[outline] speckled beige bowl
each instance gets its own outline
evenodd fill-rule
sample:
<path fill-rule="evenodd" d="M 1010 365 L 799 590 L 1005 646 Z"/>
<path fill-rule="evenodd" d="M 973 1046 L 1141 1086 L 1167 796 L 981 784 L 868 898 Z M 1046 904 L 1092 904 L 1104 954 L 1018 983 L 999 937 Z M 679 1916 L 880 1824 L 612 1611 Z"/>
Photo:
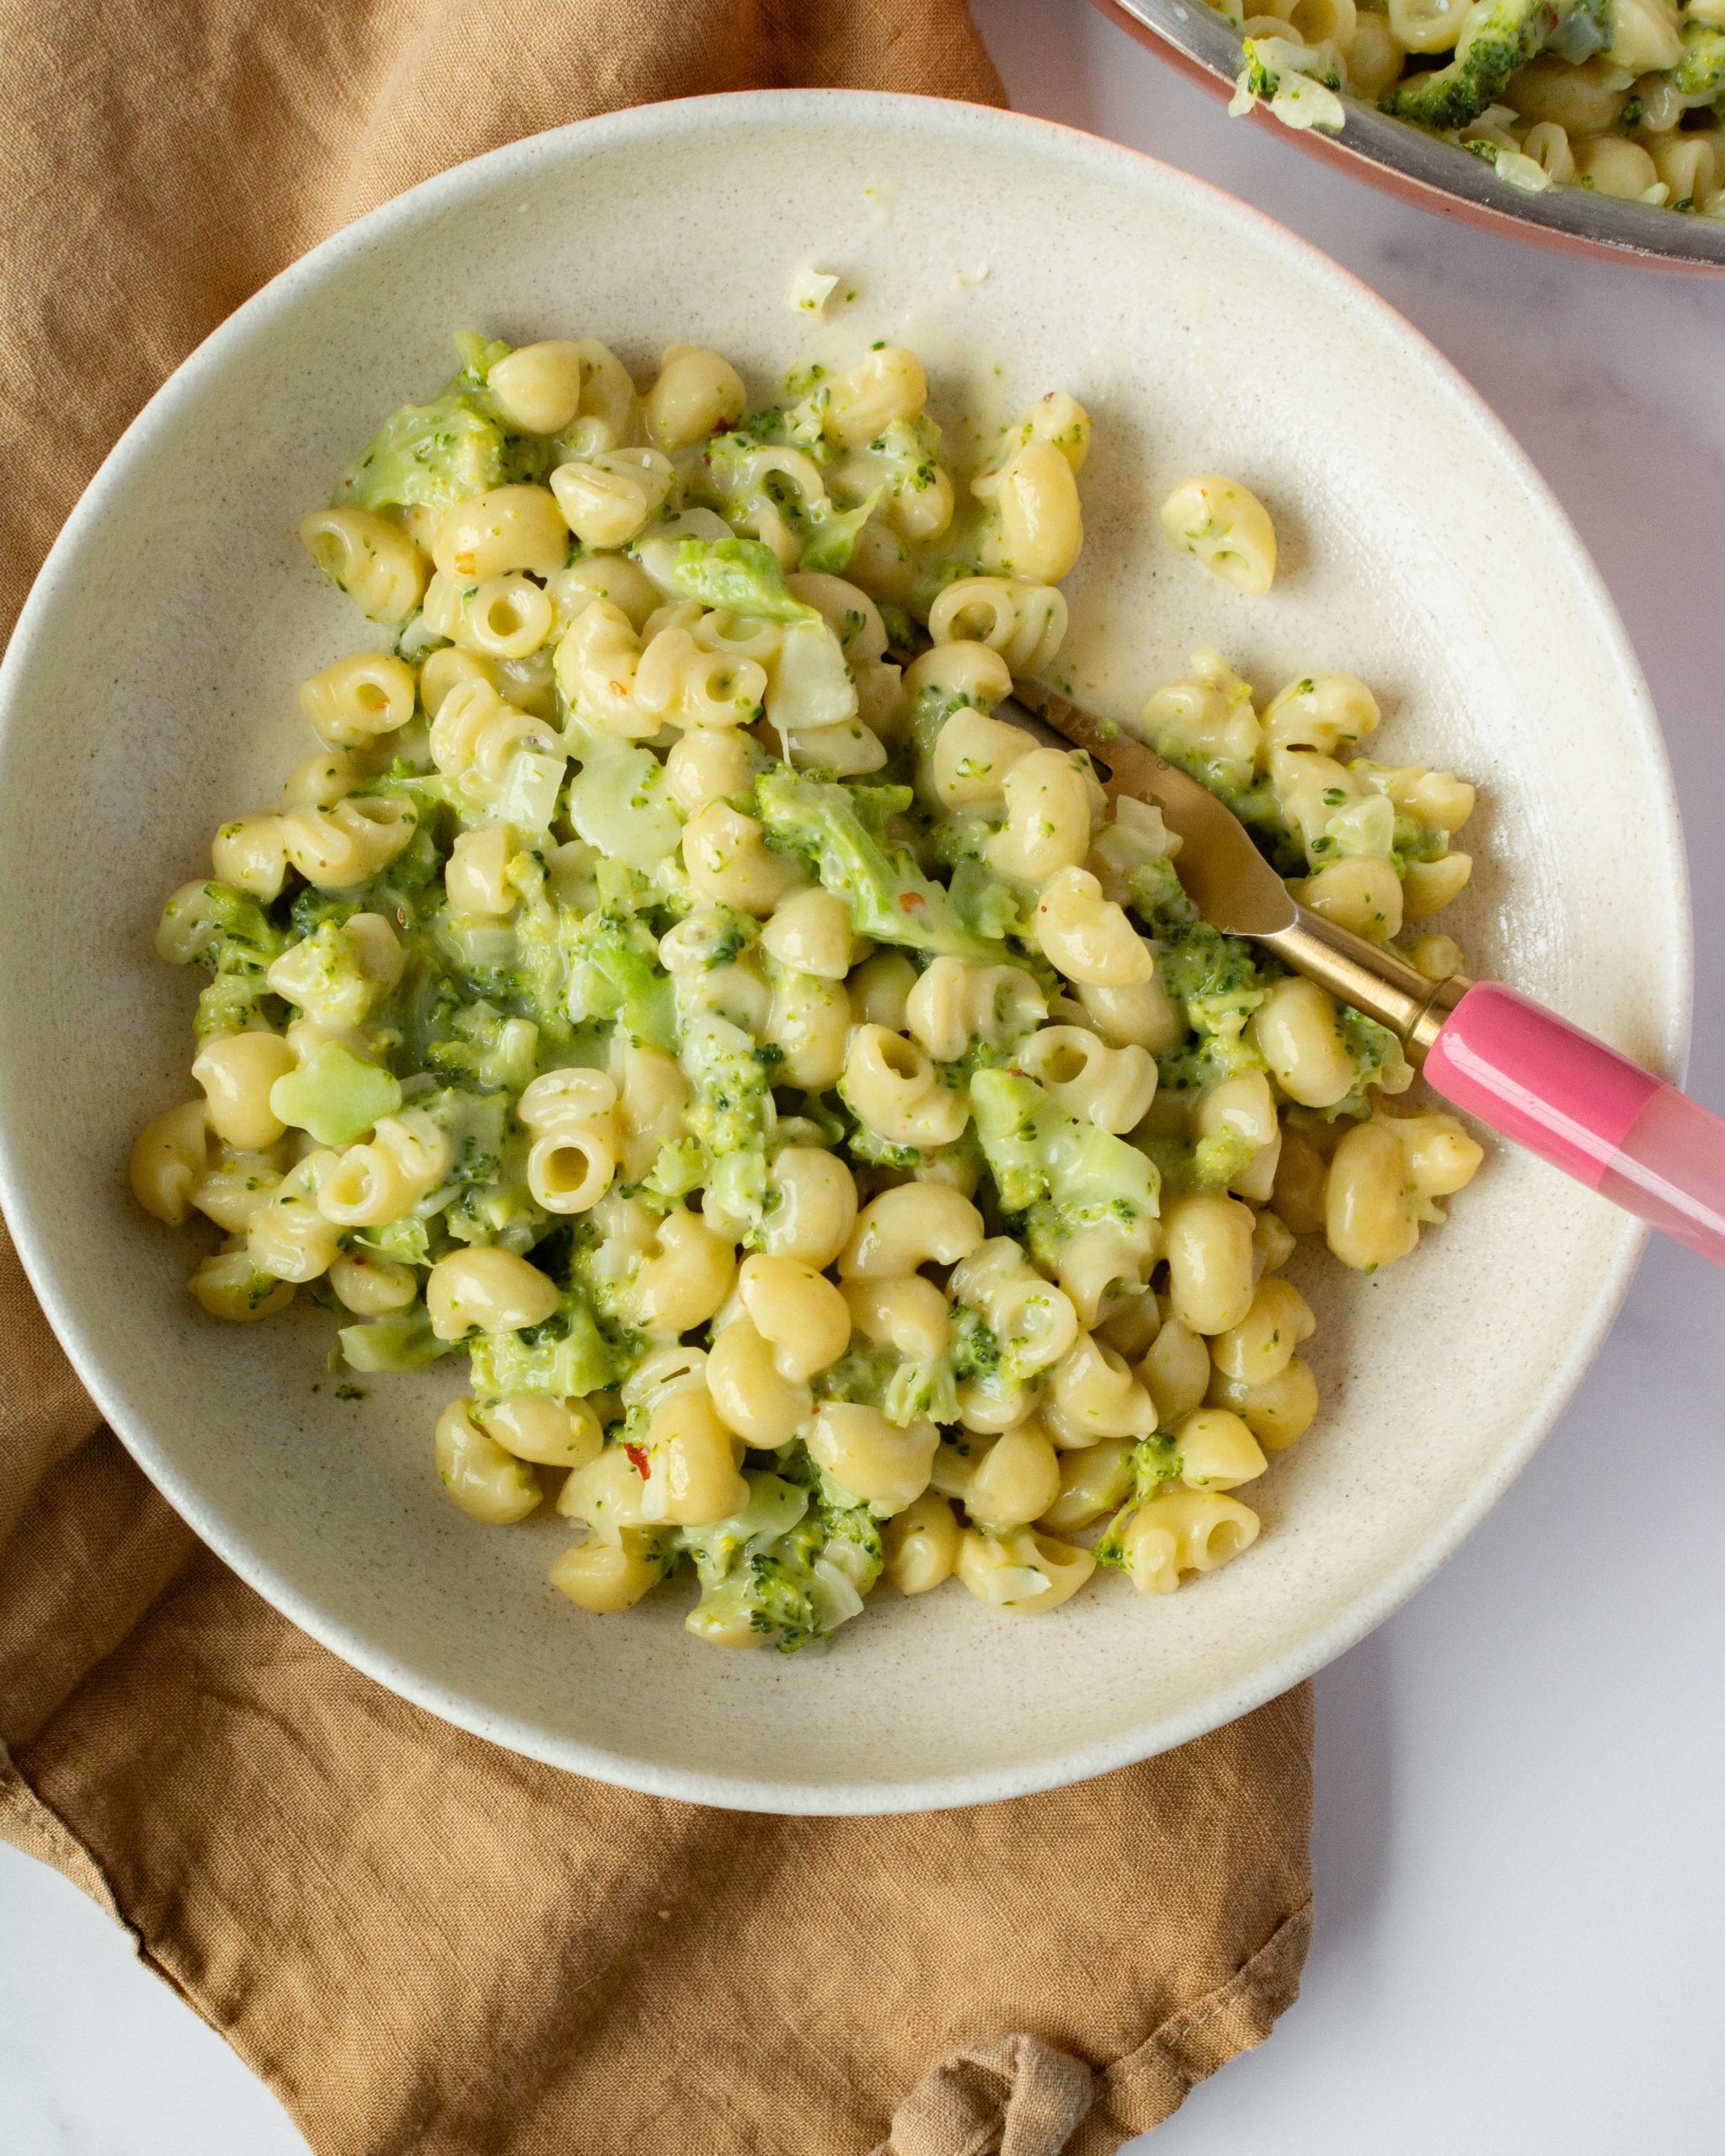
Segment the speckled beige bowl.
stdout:
<path fill-rule="evenodd" d="M 1082 136 L 989 110 L 878 96 L 786 93 L 666 105 L 593 121 L 500 152 L 417 190 L 335 238 L 248 303 L 189 361 L 127 434 L 60 538 L 0 675 L 0 1097 L 4 1201 L 51 1317 L 121 1437 L 197 1531 L 290 1617 L 381 1682 L 483 1735 L 579 1772 L 686 1799 L 795 1812 L 911 1809 L 1006 1796 L 1096 1774 L 1201 1734 L 1311 1672 L 1389 1613 L 1450 1553 L 1526 1461 L 1600 1342 L 1638 1249 L 1631 1225 L 1539 1165 L 1500 1152 L 1415 1257 L 1368 1280 L 1305 1252 L 1295 1272 L 1318 1308 L 1322 1419 L 1258 1487 L 1266 1532 L 1244 1561 L 1172 1598 L 1146 1601 L 1110 1578 L 1055 1618 L 1001 1621 L 953 1586 L 915 1603 L 885 1590 L 827 1656 L 725 1655 L 689 1639 L 675 1588 L 625 1620 L 584 1617 L 543 1584 L 559 1524 L 480 1529 L 446 1502 L 430 1465 L 430 1424 L 452 1376 L 374 1381 L 364 1405 L 341 1404 L 326 1377 L 329 1321 L 314 1308 L 242 1333 L 201 1319 L 184 1293 L 189 1246 L 131 1207 L 123 1165 L 136 1126 L 186 1092 L 190 985 L 151 953 L 160 899 L 202 866 L 217 821 L 269 800 L 305 744 L 293 685 L 362 635 L 298 551 L 295 524 L 382 414 L 448 372 L 450 331 L 604 335 L 643 373 L 667 341 L 700 339 L 732 353 L 766 393 L 790 364 L 903 338 L 929 356 L 937 412 L 988 419 L 1058 384 L 1092 410 L 1086 559 L 1071 583 L 1080 691 L 1125 709 L 1207 643 L 1233 654 L 1262 689 L 1313 667 L 1354 669 L 1384 696 L 1383 755 L 1454 763 L 1482 782 L 1482 872 L 1458 926 L 1471 954 L 1655 1066 L 1674 1068 L 1686 1034 L 1689 930 L 1669 776 L 1642 686 L 1608 599 L 1562 515 L 1503 430 L 1442 360 L 1369 292 L 1262 217 L 1172 170 Z M 1161 546 L 1155 506 L 1181 475 L 1221 467 L 1273 504 L 1285 569 L 1268 600 L 1235 596 Z M 792 310 L 792 275 L 809 263 L 841 274 L 830 323 Z"/>

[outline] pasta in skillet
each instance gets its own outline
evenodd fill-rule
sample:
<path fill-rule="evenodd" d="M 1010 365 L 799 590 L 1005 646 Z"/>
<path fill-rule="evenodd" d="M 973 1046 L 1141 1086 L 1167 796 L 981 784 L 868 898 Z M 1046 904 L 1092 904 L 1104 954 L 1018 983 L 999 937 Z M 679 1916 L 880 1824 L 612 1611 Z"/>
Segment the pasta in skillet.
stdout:
<path fill-rule="evenodd" d="M 1268 0 L 1259 8 L 1239 0 L 1212 0 L 1242 30 L 1242 59 L 1232 112 L 1246 112 L 1261 99 L 1290 125 L 1340 131 L 1346 122 L 1341 91 L 1454 142 L 1490 163 L 1509 187 L 1530 194 L 1567 184 L 1711 218 L 1725 214 L 1725 0 Z"/>
<path fill-rule="evenodd" d="M 622 1611 L 676 1572 L 693 1576 L 692 1632 L 718 1645 L 804 1646 L 858 1614 L 880 1577 L 916 1595 L 949 1580 L 1014 1615 L 1056 1609 L 1103 1566 L 1158 1594 L 1229 1561 L 1259 1532 L 1244 1491 L 1314 1420 L 1311 1310 L 1281 1268 L 1306 1235 L 1367 1271 L 1406 1256 L 1481 1158 L 1455 1118 L 1397 1104 L 1412 1076 L 1391 1034 L 1196 918 L 1156 808 L 1108 803 L 1089 763 L 993 716 L 1014 685 L 1053 663 L 1068 622 L 1058 584 L 1079 552 L 1089 419 L 1069 395 L 1044 397 L 964 483 L 948 468 L 916 355 L 880 345 L 836 375 L 809 368 L 758 409 L 718 354 L 673 346 L 646 392 L 591 339 L 509 348 L 472 336 L 445 391 L 393 415 L 302 533 L 314 563 L 393 640 L 315 675 L 300 700 L 318 745 L 270 807 L 222 828 L 212 869 L 168 899 L 158 939 L 163 957 L 203 968 L 192 1099 L 168 1108 L 138 1139 L 131 1177 L 139 1203 L 175 1228 L 200 1215 L 216 1240 L 190 1283 L 211 1317 L 246 1323 L 307 1294 L 338 1312 L 345 1365 L 368 1374 L 465 1356 L 470 1374 L 427 1444 L 449 1497 L 479 1523 L 564 1522 L 552 1583 L 590 1613 Z M 1212 651 L 1144 708 L 1143 735 L 1230 801 L 1308 904 L 1370 937 L 1402 938 L 1466 883 L 1464 782 L 1363 753 L 1380 713 L 1365 684 L 1333 673 L 1292 681 L 1266 703 Z M 1185 488 L 1169 536 L 1244 590 L 1262 590 L 1274 564 L 1269 513 L 1230 480 Z M 1402 947 L 1436 974 L 1460 963 L 1450 938 L 1425 933 Z"/>

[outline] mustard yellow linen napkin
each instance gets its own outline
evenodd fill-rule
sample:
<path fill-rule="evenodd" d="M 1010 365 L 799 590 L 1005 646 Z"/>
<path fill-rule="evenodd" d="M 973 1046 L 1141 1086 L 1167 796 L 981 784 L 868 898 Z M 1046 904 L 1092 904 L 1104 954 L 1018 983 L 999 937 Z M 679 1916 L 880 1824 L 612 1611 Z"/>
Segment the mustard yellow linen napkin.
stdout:
<path fill-rule="evenodd" d="M 199 1545 L 98 1421 L 0 1237 L 0 1833 L 65 1872 L 131 1931 L 141 1952 L 280 2094 L 320 2156 L 1098 2156 L 1168 2115 L 1192 2084 L 1264 2034 L 1295 1993 L 1309 1932 L 1310 1698 L 1305 1688 L 1177 1753 L 1072 1790 L 963 1812 L 876 1821 L 794 1820 L 705 1811 L 590 1784 L 497 1750 L 403 1704 L 302 1636 Z M 51 537 L 113 440 L 161 380 L 238 302 L 328 231 L 433 171 L 526 134 L 617 106 L 705 91 L 776 85 L 873 86 L 999 102 L 1001 91 L 961 0 L 185 0 L 136 8 L 0 0 L 0 196 L 8 211 L 0 387 L 9 483 L 0 496 L 0 606 L 8 624 Z"/>

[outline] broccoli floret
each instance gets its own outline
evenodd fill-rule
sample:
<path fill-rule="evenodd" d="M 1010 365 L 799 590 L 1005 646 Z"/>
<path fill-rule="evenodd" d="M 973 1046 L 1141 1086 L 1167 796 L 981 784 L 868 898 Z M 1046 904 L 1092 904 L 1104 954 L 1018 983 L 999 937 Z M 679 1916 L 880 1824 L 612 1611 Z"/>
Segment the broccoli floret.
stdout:
<path fill-rule="evenodd" d="M 463 365 L 460 380 L 481 387 L 487 383 L 493 366 L 509 355 L 513 348 L 505 340 L 485 338 L 482 334 L 470 331 L 455 332 L 453 340 Z"/>
<path fill-rule="evenodd" d="M 1413 1071 L 1397 1037 L 1389 1028 L 1348 1006 L 1338 1010 L 1338 1027 L 1344 1046 L 1356 1069 L 1355 1086 L 1342 1102 L 1323 1113 L 1331 1122 L 1342 1117 L 1363 1118 L 1370 1113 L 1369 1087 L 1395 1095 L 1403 1091 L 1413 1083 Z"/>
<path fill-rule="evenodd" d="M 745 1475 L 750 1494 L 747 1504 L 735 1514 L 710 1525 L 679 1530 L 679 1544 L 691 1556 L 703 1587 L 716 1587 L 729 1578 L 751 1546 L 763 1550 L 794 1529 L 809 1508 L 810 1492 L 771 1472 L 756 1470 Z"/>
<path fill-rule="evenodd" d="M 918 1422 L 952 1422 L 958 1418 L 957 1367 L 954 1356 L 949 1352 L 928 1359 L 904 1357 L 889 1345 L 864 1345 L 858 1343 L 815 1379 L 813 1388 L 817 1400 L 850 1402 L 878 1407 L 887 1421 L 902 1430 Z M 969 1315 L 979 1327 L 982 1321 L 972 1312 Z"/>
<path fill-rule="evenodd" d="M 343 926 L 355 914 L 366 910 L 355 891 L 327 891 L 309 884 L 295 896 L 288 913 L 292 940 L 298 942 L 313 937 L 324 926 Z"/>
<path fill-rule="evenodd" d="M 1153 1497 L 1162 1486 L 1181 1476 L 1181 1461 L 1172 1438 L 1159 1433 L 1135 1445 L 1129 1457 L 1134 1483 L 1132 1494 L 1108 1522 L 1093 1550 L 1097 1563 L 1124 1569 L 1127 1562 L 1123 1531 L 1139 1508 Z"/>
<path fill-rule="evenodd" d="M 414 1109 L 428 1116 L 450 1139 L 453 1161 L 443 1187 L 467 1187 L 494 1180 L 501 1171 L 508 1118 L 508 1103 L 501 1095 L 478 1093 L 457 1085 L 414 1097 Z"/>
<path fill-rule="evenodd" d="M 820 1476 L 800 1445 L 782 1461 L 781 1475 L 750 1475 L 751 1502 L 734 1520 L 685 1536 L 703 1582 L 703 1593 L 686 1625 L 697 1633 L 724 1637 L 745 1629 L 768 1639 L 783 1652 L 794 1652 L 827 1635 L 857 1612 L 884 1564 L 879 1529 L 869 1513 Z M 745 1538 L 734 1531 L 757 1514 L 766 1524 Z"/>
<path fill-rule="evenodd" d="M 1250 1165 L 1258 1151 L 1255 1142 L 1242 1131 L 1226 1127 L 1199 1139 L 1194 1148 L 1190 1163 L 1190 1179 L 1195 1187 L 1204 1189 L 1222 1189 Z"/>
<path fill-rule="evenodd" d="M 682 1063 L 697 1095 L 686 1117 L 689 1129 L 705 1147 L 711 1164 L 708 1180 L 716 1203 L 737 1221 L 755 1228 L 763 1217 L 766 1192 L 766 1144 L 774 1116 L 771 1068 L 762 1049 L 751 1035 L 718 1014 L 693 1006 L 682 1012 Z"/>
<path fill-rule="evenodd" d="M 1246 1025 L 1281 969 L 1242 939 L 1225 936 L 1196 919 L 1175 925 L 1163 919 L 1161 967 L 1165 985 L 1183 1006 L 1196 1038 L 1157 1057 L 1162 1084 L 1178 1088 L 1210 1085 L 1241 1071 L 1262 1068 L 1262 1058 L 1246 1038 Z"/>
<path fill-rule="evenodd" d="M 882 1398 L 882 1412 L 889 1422 L 902 1430 L 918 1422 L 953 1422 L 958 1414 L 956 1381 L 949 1358 L 943 1356 L 927 1360 L 905 1359 L 893 1373 Z"/>
<path fill-rule="evenodd" d="M 823 423 L 830 392 L 820 385 L 826 371 L 816 362 L 794 371 L 786 379 L 785 393 L 795 401 L 788 405 L 763 407 L 745 418 L 726 435 L 716 437 L 712 446 L 715 451 L 734 445 L 746 446 L 761 443 L 786 443 L 801 450 L 820 465 L 830 462 L 835 451 L 823 436 Z"/>
<path fill-rule="evenodd" d="M 309 884 L 297 892 L 290 907 L 291 940 L 303 940 L 328 921 L 339 926 L 360 911 L 382 915 L 403 935 L 416 931 L 423 925 L 424 900 L 429 891 L 440 901 L 443 894 L 436 886 L 443 871 L 446 846 L 439 842 L 430 815 L 423 814 L 410 841 L 380 875 L 363 886 L 340 891 L 324 890 Z"/>
<path fill-rule="evenodd" d="M 1725 27 L 1705 21 L 1685 22 L 1682 29 L 1684 53 L 1666 78 L 1672 89 L 1685 98 L 1706 96 L 1725 90 Z"/>
<path fill-rule="evenodd" d="M 959 1378 L 990 1378 L 998 1372 L 1001 1360 L 1001 1343 L 979 1312 L 967 1305 L 954 1305 L 952 1314 L 953 1342 L 951 1353 L 954 1374 Z"/>
<path fill-rule="evenodd" d="M 1443 67 L 1400 82 L 1381 99 L 1381 109 L 1442 132 L 1466 125 L 1499 98 L 1511 76 L 1549 45 L 1560 42 L 1567 57 L 1580 60 L 1606 45 L 1610 30 L 1610 0 L 1497 0 L 1497 5 L 1468 19 L 1451 61 Z"/>
<path fill-rule="evenodd" d="M 1130 1503 L 1141 1504 L 1156 1496 L 1159 1489 L 1170 1481 L 1178 1481 L 1182 1473 L 1182 1462 L 1175 1438 L 1167 1433 L 1156 1433 L 1134 1445 L 1128 1459 L 1133 1478 L 1133 1494 Z"/>
<path fill-rule="evenodd" d="M 195 1027 L 200 1037 L 220 1036 L 247 1029 L 258 1022 L 263 1001 L 270 994 L 265 976 L 269 966 L 289 946 L 290 936 L 273 921 L 256 897 L 235 887 L 212 881 L 178 894 L 164 907 L 162 947 L 207 968 L 212 978 L 200 996 Z"/>
<path fill-rule="evenodd" d="M 1159 1181 L 1155 1166 L 1141 1150 L 1119 1137 L 1071 1117 L 1035 1081 L 1007 1070 L 978 1070 L 970 1080 L 969 1097 L 981 1145 L 1005 1209 L 1020 1213 L 1041 1199 L 1052 1203 L 1062 1224 L 1071 1225 L 1127 1208 L 1132 1218 L 1154 1217 L 1157 1211 Z"/>
<path fill-rule="evenodd" d="M 586 1395 L 615 1383 L 621 1374 L 584 1290 L 577 1286 L 563 1292 L 558 1311 L 537 1326 L 515 1332 L 483 1334 L 469 1342 L 473 1385 L 480 1395 L 497 1399 L 520 1393 L 546 1394 L 564 1398 Z"/>
<path fill-rule="evenodd" d="M 491 366 L 510 348 L 468 335 L 457 339 L 467 364 L 435 398 L 424 405 L 408 405 L 393 414 L 344 474 L 334 498 L 334 505 L 376 509 L 394 505 L 442 508 L 501 484 L 542 477 L 551 455 L 548 443 L 507 429 L 484 382 Z"/>
<path fill-rule="evenodd" d="M 566 1043 L 572 1034 L 568 1001 L 569 967 L 565 947 L 565 917 L 549 896 L 542 861 L 537 852 L 516 854 L 510 862 L 511 878 L 520 901 L 512 926 L 501 932 L 500 956 L 474 939 L 471 926 L 445 910 L 435 921 L 440 962 L 455 973 L 467 995 L 489 1000 L 512 1016 L 528 1019 L 537 1027 L 541 1044 Z M 485 937 L 499 934 L 489 926 L 479 931 Z"/>
<path fill-rule="evenodd" d="M 1172 860 L 1166 856 L 1153 861 L 1138 863 L 1132 868 L 1128 879 L 1130 905 L 1146 919 L 1172 904 L 1188 909 L 1190 905 L 1179 882 Z"/>
<path fill-rule="evenodd" d="M 599 913 L 586 917 L 579 933 L 572 969 L 581 1007 L 590 1016 L 617 1020 L 633 1041 L 669 1050 L 676 1046 L 676 1006 L 670 978 L 658 962 L 656 943 L 647 926 L 638 918 Z"/>
<path fill-rule="evenodd" d="M 1245 56 L 1236 88 L 1255 99 L 1268 100 L 1279 86 L 1279 74 L 1270 69 L 1252 40 L 1247 40 L 1243 50 Z"/>
<path fill-rule="evenodd" d="M 884 1555 L 879 1525 L 873 1513 L 824 1476 L 817 1493 L 817 1517 L 823 1539 L 820 1556 L 860 1595 L 868 1593 L 884 1570 Z M 835 1614 L 833 1623 L 843 1620 Z"/>
<path fill-rule="evenodd" d="M 190 955 L 216 970 L 246 964 L 266 967 L 286 947 L 287 936 L 270 919 L 259 900 L 246 891 L 222 883 L 211 882 L 168 901 L 163 921 L 179 923 Z M 189 916 L 190 927 L 180 918 Z"/>
<path fill-rule="evenodd" d="M 1098 1564 L 1124 1569 L 1125 1563 L 1125 1553 L 1121 1534 L 1134 1508 L 1129 1504 L 1123 1507 L 1110 1518 L 1102 1534 L 1095 1545 L 1093 1553 Z"/>
<path fill-rule="evenodd" d="M 409 967 L 391 1004 L 401 1034 L 392 1059 L 399 1075 L 407 1075 L 430 1067 L 434 1049 L 450 1034 L 463 1006 L 462 993 L 446 972 L 417 950 L 411 954 Z"/>
<path fill-rule="evenodd" d="M 864 1344 L 858 1335 L 845 1354 L 812 1380 L 814 1399 L 881 1406 L 897 1367 L 895 1353 L 889 1347 Z"/>
<path fill-rule="evenodd" d="M 879 941 L 955 957 L 999 959 L 1001 946 L 969 927 L 952 893 L 926 877 L 908 853 L 868 828 L 889 800 L 897 808 L 910 805 L 905 789 L 851 787 L 836 782 L 814 780 L 782 765 L 761 777 L 756 787 L 757 811 L 768 832 L 808 861 L 823 885 L 848 900 L 857 932 Z"/>
<path fill-rule="evenodd" d="M 567 1040 L 571 1032 L 568 1017 L 568 964 L 563 945 L 563 916 L 550 895 L 542 858 L 537 851 L 515 857 L 510 863 L 510 878 L 520 896 L 515 929 L 516 953 L 510 1001 L 517 1014 L 531 1019 L 538 1028 L 542 1043 Z"/>
<path fill-rule="evenodd" d="M 1183 1465 L 1174 1438 L 1165 1433 L 1158 1433 L 1141 1441 L 1133 1448 L 1130 1458 L 1137 1498 L 1140 1502 L 1153 1496 L 1161 1485 L 1180 1478 Z"/>
<path fill-rule="evenodd" d="M 1188 1004 L 1209 1006 L 1263 992 L 1252 944 L 1242 938 L 1226 936 L 1203 922 L 1193 921 L 1166 939 L 1161 963 L 1163 980 L 1171 993 Z"/>
<path fill-rule="evenodd" d="M 818 1615 L 806 1571 L 777 1558 L 760 1554 L 749 1561 L 744 1593 L 753 1630 L 770 1637 L 782 1652 L 796 1652 L 816 1636 Z"/>
<path fill-rule="evenodd" d="M 500 422 L 476 407 L 477 400 L 466 393 L 446 394 L 424 406 L 405 406 L 393 414 L 343 478 L 335 496 L 336 504 L 373 509 L 395 504 L 441 508 L 502 483 L 503 431 Z"/>
<path fill-rule="evenodd" d="M 431 1043 L 426 1059 L 434 1068 L 451 1073 L 477 1087 L 505 1086 L 519 1092 L 536 1075 L 537 1030 L 482 999 L 462 1006 L 451 1018 L 453 1038 Z"/>

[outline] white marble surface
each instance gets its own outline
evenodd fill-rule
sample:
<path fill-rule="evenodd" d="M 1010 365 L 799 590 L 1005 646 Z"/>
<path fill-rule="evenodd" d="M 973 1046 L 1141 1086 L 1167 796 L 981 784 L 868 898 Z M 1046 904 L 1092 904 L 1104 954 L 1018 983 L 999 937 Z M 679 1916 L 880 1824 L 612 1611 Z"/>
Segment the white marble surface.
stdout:
<path fill-rule="evenodd" d="M 1158 2156 L 1215 2156 L 1256 2145 L 1299 2156 L 1388 2150 L 1398 2156 L 1712 2155 L 1725 2112 L 1716 1958 L 1725 1896 L 1725 1629 L 1717 1523 L 1725 1514 L 1725 1427 L 1716 1368 L 1725 1331 L 1725 1280 L 1669 1246 L 1649 1253 L 1606 1350 L 1558 1430 L 1506 1502 L 1417 1601 L 1319 1680 L 1318 1932 L 1302 1998 L 1268 2044 L 1202 2089 L 1154 2140 Z M 1391 204 L 1236 124 L 1079 0 L 975 0 L 978 19 L 1018 106 L 1146 149 L 1265 206 L 1372 284 L 1449 355 L 1511 425 L 1567 507 L 1614 590 L 1664 716 L 1684 803 L 1702 943 L 1691 1090 L 1725 1107 L 1725 287 L 1540 254 Z M 58 1877 L 0 1847 L 0 2144 L 10 2156 L 291 2156 L 305 2147 L 275 2102 L 127 1951 L 123 1938 Z M 1265 349 L 1264 393 L 1274 395 L 1275 351 Z"/>

